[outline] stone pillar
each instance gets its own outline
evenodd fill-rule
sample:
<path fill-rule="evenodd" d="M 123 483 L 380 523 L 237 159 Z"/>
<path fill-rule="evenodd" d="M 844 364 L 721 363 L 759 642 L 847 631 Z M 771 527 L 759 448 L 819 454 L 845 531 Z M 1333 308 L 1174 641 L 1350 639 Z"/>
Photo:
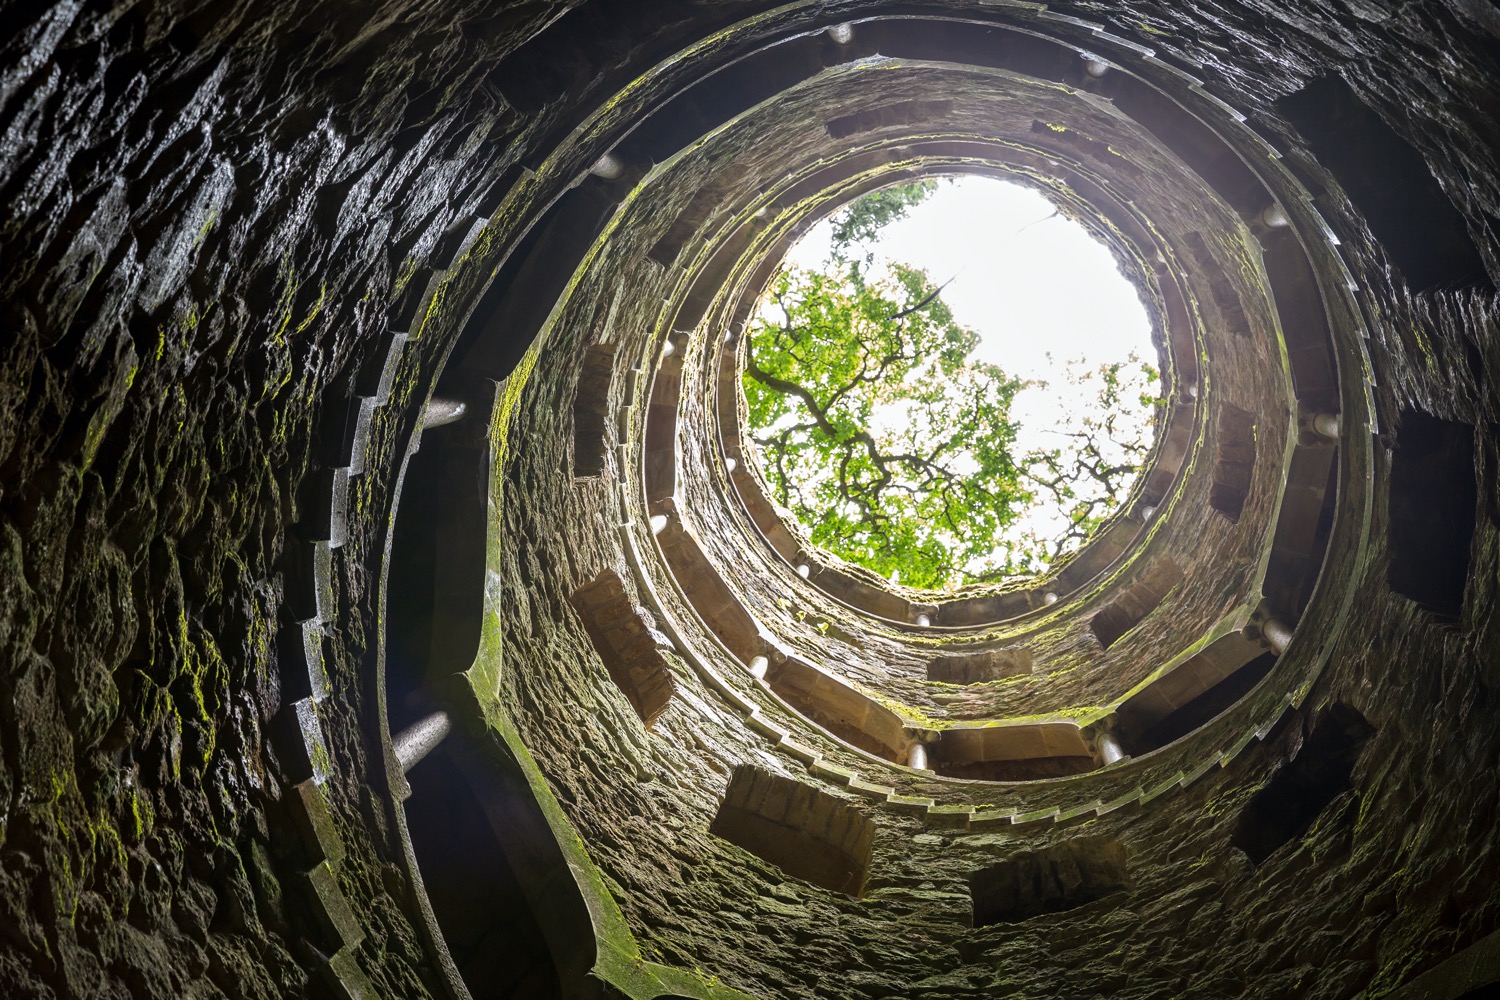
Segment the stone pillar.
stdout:
<path fill-rule="evenodd" d="M 428 430 L 457 422 L 463 418 L 467 411 L 466 404 L 461 401 L 434 397 L 429 402 L 424 411 L 422 425 L 424 430 Z"/>
<path fill-rule="evenodd" d="M 446 710 L 438 710 L 411 725 L 392 738 L 392 747 L 403 774 L 407 773 L 441 743 L 451 733 L 452 721 Z"/>

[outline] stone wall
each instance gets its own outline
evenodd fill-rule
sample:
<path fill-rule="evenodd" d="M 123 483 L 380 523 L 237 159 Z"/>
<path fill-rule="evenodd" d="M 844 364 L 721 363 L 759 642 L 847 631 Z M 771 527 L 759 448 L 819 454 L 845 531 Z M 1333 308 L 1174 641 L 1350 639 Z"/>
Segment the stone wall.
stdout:
<path fill-rule="evenodd" d="M 452 972 L 407 853 L 401 783 L 386 757 L 386 677 L 418 669 L 386 657 L 387 548 L 405 461 L 433 387 L 472 399 L 509 371 L 568 280 L 525 241 L 551 206 L 619 205 L 635 177 L 609 188 L 584 173 L 653 101 L 765 39 L 894 8 L 876 3 L 773 5 L 745 0 L 314 5 L 289 0 L 269 5 L 58 5 L 44 13 L 11 9 L 0 73 L 0 924 L 0 994 L 22 997 L 453 996 Z M 1328 570 L 1351 602 L 1347 628 L 1315 639 L 1323 674 L 1265 738 L 1177 786 L 1192 764 L 1169 755 L 1141 765 L 1141 787 L 1163 792 L 1103 815 L 998 829 L 890 807 L 849 780 L 871 762 L 787 711 L 754 727 L 678 653 L 661 653 L 680 688 L 648 733 L 600 659 L 568 596 L 603 570 L 627 575 L 616 518 L 619 463 L 576 481 L 575 383 L 595 342 L 613 340 L 642 354 L 655 316 L 611 310 L 614 287 L 670 288 L 659 244 L 708 235 L 716 217 L 689 210 L 690 189 L 603 244 L 531 373 L 501 439 L 494 590 L 504 649 L 500 699 L 532 761 L 622 915 L 638 960 L 682 971 L 676 990 L 771 997 L 1382 996 L 1499 930 L 1500 626 L 1494 615 L 1500 543 L 1497 280 L 1500 275 L 1500 36 L 1491 4 L 1350 0 L 1052 3 L 1190 70 L 1284 155 L 1337 235 L 1369 333 L 1375 453 L 1369 547 L 1332 553 Z M 876 824 L 862 899 L 808 885 L 709 831 L 735 768 L 748 765 L 839 798 Z M 1403 431 L 1433 418 L 1467 429 L 1478 487 L 1470 556 L 1438 606 L 1403 584 L 1401 544 L 1425 497 L 1397 489 Z M 1029 856 L 1067 857 L 1083 836 L 1120 845 L 1127 874 L 1068 910 L 974 929 L 973 873 Z M 1357 178 L 1319 141 L 1325 131 L 1377 150 L 1409 148 L 1459 222 L 1434 209 L 1393 232 L 1380 176 Z M 1054 810 L 1064 793 L 1052 782 L 963 787 L 892 768 L 877 775 L 913 798 Z M 1271 840 L 1241 831 L 1276 791 L 1319 805 L 1306 828 Z M 1363 736 L 1345 771 L 1298 779 L 1308 753 L 1330 754 L 1330 713 Z M 812 770 L 768 730 L 818 747 Z M 917 693 L 930 656 L 904 663 Z M 932 13 L 965 7 L 937 1 L 900 7 Z M 1458 262 L 1415 277 L 1412 260 Z M 1334 78 L 1385 124 L 1348 105 Z M 772 171 L 782 148 L 742 168 Z M 684 647 L 716 642 L 701 624 Z"/>

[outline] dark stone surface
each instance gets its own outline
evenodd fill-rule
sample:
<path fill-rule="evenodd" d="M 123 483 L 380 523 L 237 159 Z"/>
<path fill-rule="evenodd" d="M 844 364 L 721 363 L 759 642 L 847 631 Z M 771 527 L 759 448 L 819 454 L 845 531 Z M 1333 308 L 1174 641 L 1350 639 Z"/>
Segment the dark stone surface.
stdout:
<path fill-rule="evenodd" d="M 400 459 L 424 401 L 505 250 L 605 145 L 572 132 L 594 110 L 610 142 L 677 77 L 726 61 L 749 42 L 883 9 L 857 1 L 778 8 L 753 0 L 359 3 L 283 3 L 9 5 L 0 50 L 0 994 L 21 997 L 286 997 L 368 987 L 379 997 L 446 995 L 399 845 L 379 747 L 379 574 Z M 707 832 L 733 764 L 791 768 L 699 686 L 648 735 L 598 663 L 565 595 L 615 556 L 606 485 L 569 477 L 573 382 L 590 333 L 559 337 L 517 418 L 505 538 L 507 694 L 538 761 L 649 959 L 705 974 L 760 997 L 1381 996 L 1500 927 L 1499 621 L 1500 419 L 1492 374 L 1500 368 L 1500 52 L 1493 6 L 1482 2 L 1104 0 L 1051 4 L 1192 70 L 1283 153 L 1337 233 L 1369 325 L 1377 444 L 1395 447 L 1404 410 L 1471 427 L 1478 506 L 1462 603 L 1444 622 L 1389 586 L 1388 507 L 1376 503 L 1370 552 L 1334 554 L 1355 611 L 1344 634 L 1324 637 L 1328 667 L 1306 705 L 1353 705 L 1374 730 L 1348 777 L 1359 806 L 1328 809 L 1254 868 L 1230 841 L 1240 811 L 1298 759 L 1299 718 L 1233 763 L 1142 807 L 1089 822 L 1129 847 L 1131 888 L 1092 906 L 972 931 L 966 885 L 972 871 L 1067 832 L 951 833 L 884 811 L 863 901 L 792 882 Z M 1276 101 L 1337 76 L 1425 166 L 1487 277 L 1451 267 L 1410 289 L 1404 248 L 1382 248 L 1386 220 L 1290 127 Z M 666 279 L 647 255 L 674 220 L 665 212 L 601 256 L 614 281 L 654 287 Z M 287 632 L 316 617 L 330 695 L 294 690 Z M 318 791 L 340 858 L 303 833 L 309 808 L 293 789 L 320 752 L 331 776 Z M 479 218 L 495 217 L 493 240 L 481 237 L 424 329 L 424 294 Z M 320 477 L 358 461 L 341 545 L 311 549 L 334 534 Z M 412 333 L 382 404 L 357 417 L 395 332 Z M 294 699 L 316 698 L 324 747 L 282 733 Z M 614 97 L 651 65 L 708 38 L 627 96 Z M 1387 452 L 1373 483 L 1384 492 L 1393 474 Z M 957 10 L 965 4 L 933 1 L 900 9 Z"/>

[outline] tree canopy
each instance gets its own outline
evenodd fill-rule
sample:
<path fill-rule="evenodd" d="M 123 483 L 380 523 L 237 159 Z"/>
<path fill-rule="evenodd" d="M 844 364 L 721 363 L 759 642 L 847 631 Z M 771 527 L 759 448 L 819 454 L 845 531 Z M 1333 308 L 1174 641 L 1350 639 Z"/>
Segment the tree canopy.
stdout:
<path fill-rule="evenodd" d="M 863 196 L 832 217 L 832 245 L 836 255 L 845 256 L 849 248 L 860 245 L 869 245 L 886 226 L 906 216 L 911 209 L 924 201 L 936 190 L 938 182 L 932 179 L 925 180 L 880 189 Z"/>
<path fill-rule="evenodd" d="M 874 572 L 916 587 L 938 589 L 1034 573 L 1082 542 L 1117 506 L 1150 446 L 1119 419 L 1119 403 L 1138 383 L 1125 364 L 1070 368 L 1068 378 L 1096 401 L 1076 424 L 1061 432 L 1058 446 L 1017 455 L 1011 400 L 1028 384 L 973 356 L 980 336 L 955 320 L 930 275 L 899 262 L 876 268 L 870 255 L 851 254 L 928 195 L 932 181 L 875 192 L 834 217 L 832 253 L 821 270 L 787 266 L 775 277 L 748 332 L 743 382 L 751 433 L 771 495 L 801 524 L 812 544 Z M 1060 507 L 1066 529 L 1049 537 L 1010 530 L 1022 513 L 1042 502 Z"/>

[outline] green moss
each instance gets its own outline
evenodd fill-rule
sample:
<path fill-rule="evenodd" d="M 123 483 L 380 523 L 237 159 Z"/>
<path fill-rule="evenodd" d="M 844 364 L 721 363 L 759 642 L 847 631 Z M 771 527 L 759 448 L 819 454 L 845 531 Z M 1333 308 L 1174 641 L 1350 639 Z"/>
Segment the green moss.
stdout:
<path fill-rule="evenodd" d="M 283 288 L 276 307 L 276 325 L 263 347 L 269 356 L 266 365 L 267 376 L 261 395 L 261 402 L 277 396 L 290 382 L 293 370 L 289 340 L 287 334 L 293 320 L 295 300 L 300 283 L 288 265 L 283 264 Z"/>
<path fill-rule="evenodd" d="M 132 784 L 128 802 L 130 826 L 129 831 L 132 836 L 132 842 L 140 842 L 153 827 L 155 820 L 154 811 L 149 800 L 143 798 L 140 790 Z"/>
<path fill-rule="evenodd" d="M 228 670 L 221 654 L 211 636 L 204 631 L 193 627 L 183 612 L 179 612 L 176 638 L 179 654 L 179 672 L 170 685 L 173 693 L 172 708 L 180 731 L 185 731 L 184 721 L 196 721 L 199 738 L 192 747 L 194 754 L 190 764 L 195 771 L 208 766 L 216 745 L 217 718 L 223 707 L 221 693 L 227 684 Z"/>
<path fill-rule="evenodd" d="M 505 707 L 495 695 L 481 662 L 468 672 L 468 693 L 476 702 L 490 731 L 508 748 L 567 863 L 567 867 L 587 909 L 595 939 L 596 959 L 592 974 L 634 1000 L 648 1000 L 664 993 L 710 1000 L 752 1000 L 747 995 L 723 985 L 716 977 L 646 961 L 603 875 L 589 857 L 587 846 L 571 823 L 525 744 Z"/>
<path fill-rule="evenodd" d="M 439 282 L 432 296 L 427 309 L 419 323 L 415 324 L 411 336 L 411 340 L 419 340 L 430 324 L 436 326 L 441 316 L 447 296 L 447 292 L 450 282 L 446 280 Z"/>
<path fill-rule="evenodd" d="M 1098 706 L 1081 706 L 1065 707 L 1034 715 L 1018 716 L 987 720 L 977 725 L 969 721 L 961 722 L 931 717 L 923 710 L 880 694 L 860 688 L 861 692 L 903 719 L 909 726 L 937 731 L 954 729 L 995 728 L 1070 720 L 1078 722 L 1080 726 L 1089 724 L 1109 714 L 1112 708 Z M 958 687 L 954 685 L 938 685 L 945 687 Z"/>
<path fill-rule="evenodd" d="M 311 325 L 320 313 L 327 299 L 328 290 L 326 283 L 320 283 L 319 296 L 308 313 L 296 328 L 295 333 L 300 335 Z"/>
<path fill-rule="evenodd" d="M 407 257 L 398 270 L 393 282 L 393 299 L 398 298 L 411 281 L 420 265 L 420 261 L 413 257 Z"/>
<path fill-rule="evenodd" d="M 949 728 L 952 724 L 944 720 L 934 718 L 922 710 L 889 697 L 862 687 L 858 687 L 861 693 L 871 700 L 880 704 L 901 718 L 904 724 L 918 728 L 933 729 Z"/>
<path fill-rule="evenodd" d="M 201 245 L 218 222 L 219 214 L 217 207 L 213 207 L 210 211 L 200 227 L 193 244 L 194 251 Z"/>

